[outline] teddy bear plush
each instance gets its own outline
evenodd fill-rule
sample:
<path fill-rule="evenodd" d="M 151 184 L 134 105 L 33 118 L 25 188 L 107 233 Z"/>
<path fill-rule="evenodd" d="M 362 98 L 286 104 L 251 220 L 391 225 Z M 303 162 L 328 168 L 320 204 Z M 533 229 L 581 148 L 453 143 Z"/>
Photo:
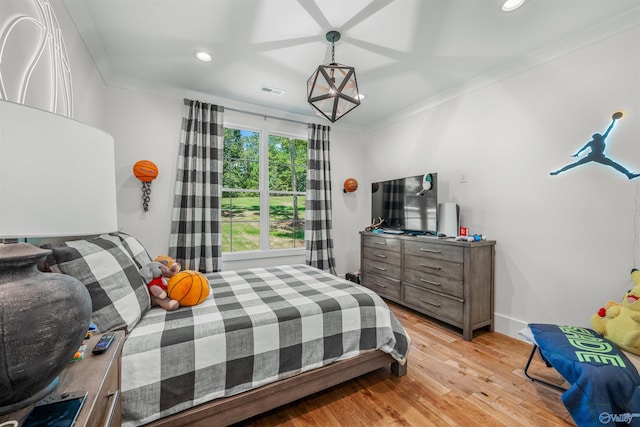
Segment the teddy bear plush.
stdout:
<path fill-rule="evenodd" d="M 168 279 L 164 281 L 167 282 L 169 278 L 177 273 L 181 270 L 181 265 L 177 263 L 174 259 L 168 256 L 164 255 L 159 255 L 154 260 L 155 262 L 159 262 L 165 265 L 169 269 L 171 273 L 169 276 L 166 275 L 164 276 Z"/>
<path fill-rule="evenodd" d="M 640 270 L 634 268 L 631 273 L 631 278 L 634 283 L 634 287 L 626 293 L 621 303 L 610 301 L 598 310 L 598 312 L 592 315 L 591 322 L 594 330 L 623 349 L 632 353 L 640 355 L 640 301 Z"/>
<path fill-rule="evenodd" d="M 168 278 L 172 277 L 177 271 L 172 270 L 163 263 L 154 261 L 148 264 L 139 271 L 140 274 L 147 285 L 149 292 L 152 306 L 159 306 L 168 311 L 176 310 L 179 306 L 179 302 L 168 297 L 168 295 L 166 291 Z M 178 272 L 180 266 L 178 265 Z"/>

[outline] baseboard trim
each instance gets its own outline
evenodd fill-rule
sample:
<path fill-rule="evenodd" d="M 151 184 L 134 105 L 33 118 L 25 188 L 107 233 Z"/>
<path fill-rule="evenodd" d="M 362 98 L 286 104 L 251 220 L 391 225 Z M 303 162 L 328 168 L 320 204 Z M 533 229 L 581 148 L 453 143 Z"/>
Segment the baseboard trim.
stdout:
<path fill-rule="evenodd" d="M 514 338 L 524 341 L 526 341 L 518 332 L 527 326 L 529 322 L 527 322 L 507 316 L 496 313 L 494 313 L 494 329 L 495 331 Z"/>

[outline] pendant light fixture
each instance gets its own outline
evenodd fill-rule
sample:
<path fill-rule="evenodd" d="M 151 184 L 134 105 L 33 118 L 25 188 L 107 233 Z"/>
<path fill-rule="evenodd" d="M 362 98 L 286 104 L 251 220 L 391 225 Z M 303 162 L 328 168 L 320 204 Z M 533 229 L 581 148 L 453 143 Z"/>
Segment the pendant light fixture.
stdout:
<path fill-rule="evenodd" d="M 346 66 L 335 62 L 335 42 L 340 39 L 340 33 L 337 31 L 329 31 L 326 35 L 327 41 L 331 42 L 332 48 L 331 63 L 318 66 L 317 70 L 310 77 L 307 82 L 307 89 L 308 101 L 315 110 L 333 123 L 360 104 L 360 99 L 354 67 Z"/>

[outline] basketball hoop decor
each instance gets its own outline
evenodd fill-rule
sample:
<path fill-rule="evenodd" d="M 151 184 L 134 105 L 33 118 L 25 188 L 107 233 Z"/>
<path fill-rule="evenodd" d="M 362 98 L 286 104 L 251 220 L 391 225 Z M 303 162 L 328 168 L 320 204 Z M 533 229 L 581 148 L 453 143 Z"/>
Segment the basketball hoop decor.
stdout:
<path fill-rule="evenodd" d="M 158 175 L 158 168 L 151 160 L 141 160 L 136 162 L 133 168 L 133 173 L 135 177 L 142 181 L 142 198 L 144 211 L 147 212 L 149 208 L 151 189 L 151 183 Z"/>
<path fill-rule="evenodd" d="M 354 178 L 347 178 L 344 182 L 343 191 L 344 193 L 348 193 L 355 192 L 356 191 L 358 187 L 358 183 L 356 179 Z"/>

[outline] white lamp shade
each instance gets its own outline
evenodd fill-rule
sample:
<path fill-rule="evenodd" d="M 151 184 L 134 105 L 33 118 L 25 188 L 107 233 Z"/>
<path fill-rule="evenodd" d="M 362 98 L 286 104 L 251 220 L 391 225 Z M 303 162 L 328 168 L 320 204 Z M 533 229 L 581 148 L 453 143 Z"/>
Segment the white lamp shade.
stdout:
<path fill-rule="evenodd" d="M 98 234 L 117 230 L 115 163 L 113 138 L 107 133 L 63 116 L 12 102 L 0 101 L 0 238 L 75 236 Z"/>

